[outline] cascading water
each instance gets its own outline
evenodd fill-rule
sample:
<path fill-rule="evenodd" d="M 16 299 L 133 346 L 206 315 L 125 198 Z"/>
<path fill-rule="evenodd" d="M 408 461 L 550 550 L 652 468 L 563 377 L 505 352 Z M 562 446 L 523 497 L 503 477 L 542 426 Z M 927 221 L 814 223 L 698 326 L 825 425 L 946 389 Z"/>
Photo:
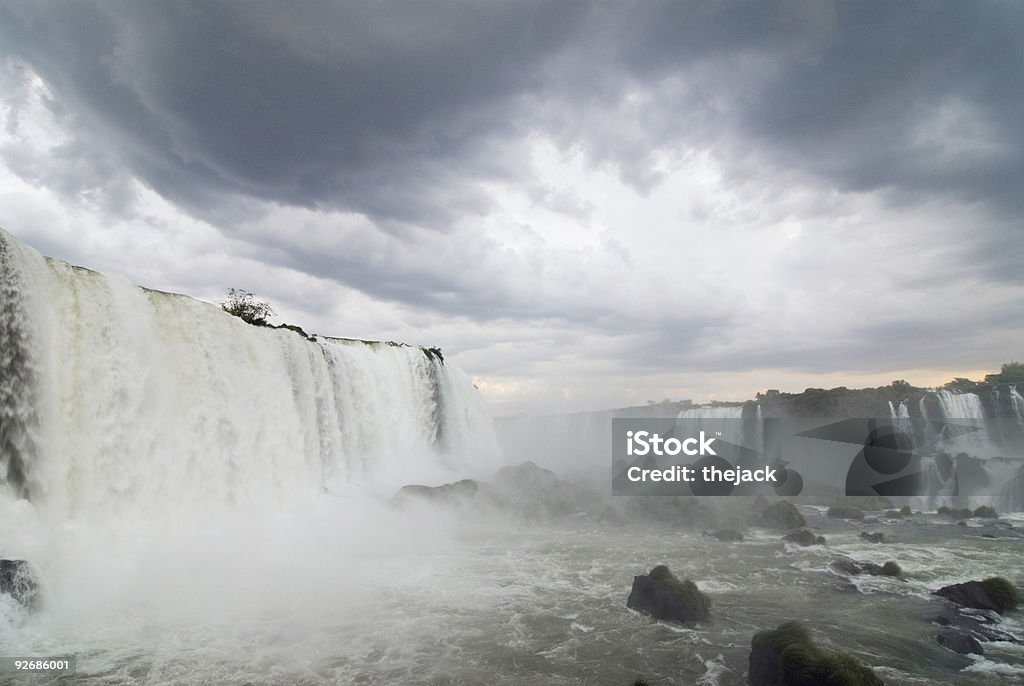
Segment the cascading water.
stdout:
<path fill-rule="evenodd" d="M 961 419 L 984 419 L 984 414 L 983 406 L 979 397 L 976 393 L 955 393 L 945 390 L 940 390 L 937 395 L 945 417 Z"/>
<path fill-rule="evenodd" d="M 180 620 L 201 634 L 216 625 L 249 626 L 266 614 L 288 616 L 301 607 L 315 621 L 328 621 L 369 593 L 359 584 L 388 567 L 377 556 L 442 545 L 424 531 L 437 523 L 394 512 L 380 501 L 406 483 L 434 484 L 493 473 L 500 455 L 483 401 L 465 375 L 430 351 L 406 346 L 328 338 L 309 339 L 291 330 L 251 326 L 213 306 L 190 298 L 136 287 L 123 280 L 47 259 L 0 230 L 0 557 L 28 560 L 39 575 L 44 602 L 40 617 L 71 632 L 64 644 L 73 650 L 102 627 L 124 624 L 125 630 L 112 644 Z M 0 654 L 21 654 L 32 632 L 11 633 L 24 621 L 0 593 Z"/>
<path fill-rule="evenodd" d="M 900 401 L 898 406 L 894 406 L 892 401 L 888 402 L 890 413 L 890 417 L 893 419 L 909 419 L 910 417 L 909 411 L 905 401 Z"/>
<path fill-rule="evenodd" d="M 174 504 L 258 502 L 262 504 L 286 502 L 350 483 L 377 483 L 387 488 L 417 480 L 434 480 L 493 467 L 496 449 L 483 403 L 464 375 L 418 348 L 321 338 L 313 342 L 289 330 L 252 327 L 210 305 L 187 297 L 140 289 L 122 280 L 43 258 L 5 235 L 0 235 L 3 265 L 0 307 L 4 330 L 0 395 L 4 476 L 10 489 L 61 518 L 109 510 L 149 510 Z"/>
<path fill-rule="evenodd" d="M 1020 426 L 1024 427 L 1024 399 L 1018 391 L 1015 385 L 1009 387 L 1010 398 L 1012 407 L 1016 415 Z"/>
<path fill-rule="evenodd" d="M 743 405 L 737 406 L 704 406 L 685 410 L 680 412 L 677 418 L 686 422 L 691 432 L 698 432 L 702 430 L 712 435 L 719 430 L 723 430 L 721 438 L 723 442 L 738 446 L 745 445 L 743 414 Z M 755 427 L 757 437 L 761 436 L 760 427 Z"/>

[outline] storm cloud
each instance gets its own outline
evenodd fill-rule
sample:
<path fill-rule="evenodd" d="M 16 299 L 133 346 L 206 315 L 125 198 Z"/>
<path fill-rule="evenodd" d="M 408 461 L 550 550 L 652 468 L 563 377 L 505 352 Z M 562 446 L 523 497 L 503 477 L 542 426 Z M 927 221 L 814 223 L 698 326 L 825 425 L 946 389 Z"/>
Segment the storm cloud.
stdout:
<path fill-rule="evenodd" d="M 565 376 L 540 393 L 546 407 L 593 407 L 638 393 L 744 393 L 731 383 L 688 382 L 699 375 L 788 370 L 794 373 L 978 370 L 1007 361 L 1021 332 L 1021 212 L 1024 208 L 1024 5 L 999 2 L 588 2 L 427 3 L 111 2 L 0 2 L 0 45 L 6 125 L 0 152 L 4 173 L 24 186 L 3 196 L 3 226 L 45 252 L 209 297 L 228 285 L 242 285 L 275 298 L 281 308 L 329 329 L 342 305 L 361 336 L 438 337 L 468 370 L 511 388 L 540 383 L 537 358 L 561 360 Z M 608 378 L 605 396 L 593 392 L 594 378 Z M 510 353 L 508 343 L 527 347 L 533 357 Z M 138 255 L 162 247 L 140 270 Z M 226 273 L 247 283 L 215 284 Z"/>

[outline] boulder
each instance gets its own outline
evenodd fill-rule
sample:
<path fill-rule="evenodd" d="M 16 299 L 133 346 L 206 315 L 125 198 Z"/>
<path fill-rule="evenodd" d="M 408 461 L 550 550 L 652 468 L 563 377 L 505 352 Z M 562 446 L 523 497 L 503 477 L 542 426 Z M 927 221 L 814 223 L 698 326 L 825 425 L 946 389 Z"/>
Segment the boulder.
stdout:
<path fill-rule="evenodd" d="M 903 576 L 901 567 L 894 561 L 888 561 L 883 564 L 879 573 L 880 575 L 901 578 Z"/>
<path fill-rule="evenodd" d="M 808 529 L 804 528 L 784 535 L 782 541 L 789 542 L 801 546 L 825 545 L 826 539 L 822 536 L 817 536 Z"/>
<path fill-rule="evenodd" d="M 797 622 L 787 622 L 774 629 L 759 632 L 752 638 L 748 672 L 750 686 L 820 686 L 826 684 L 841 684 L 847 686 L 883 686 L 883 681 L 869 668 L 850 655 L 820 649 L 811 639 L 809 629 Z"/>
<path fill-rule="evenodd" d="M 951 651 L 961 654 L 983 654 L 983 650 L 979 641 L 969 634 L 963 632 L 952 630 L 946 630 L 940 632 L 936 637 L 937 643 Z"/>
<path fill-rule="evenodd" d="M 415 502 L 423 502 L 450 507 L 465 505 L 475 498 L 480 487 L 474 480 L 464 479 L 459 481 L 434 487 L 422 485 L 406 485 L 399 490 L 392 499 L 392 504 L 400 506 Z"/>
<path fill-rule="evenodd" d="M 594 501 L 591 494 L 581 484 L 561 479 L 551 470 L 541 467 L 531 461 L 527 461 L 518 465 L 502 467 L 494 476 L 491 496 L 500 508 L 506 510 L 514 516 L 527 521 L 543 521 L 565 518 L 587 510 Z M 661 498 L 653 498 L 649 500 L 664 500 Z"/>
<path fill-rule="evenodd" d="M 832 569 L 848 576 L 854 576 L 863 574 L 874 575 L 880 575 L 882 566 L 874 563 L 859 561 L 848 558 L 841 558 L 832 562 L 830 566 Z"/>
<path fill-rule="evenodd" d="M 826 513 L 828 517 L 836 518 L 862 520 L 864 517 L 864 512 L 859 508 L 847 505 L 833 505 Z"/>
<path fill-rule="evenodd" d="M 996 518 L 999 516 L 996 512 L 993 507 L 987 506 L 981 506 L 973 511 L 973 516 L 977 518 Z"/>
<path fill-rule="evenodd" d="M 935 637 L 935 642 L 944 648 L 963 655 L 971 654 L 980 655 L 984 653 L 978 640 L 969 634 L 952 630 L 939 632 L 939 635 Z"/>
<path fill-rule="evenodd" d="M 711 537 L 723 542 L 739 542 L 744 540 L 743 534 L 738 530 L 726 528 L 727 529 L 720 529 L 709 532 L 707 531 L 702 532 L 703 537 Z"/>
<path fill-rule="evenodd" d="M 33 609 L 37 606 L 39 598 L 39 584 L 36 576 L 27 562 L 23 560 L 0 559 L 0 594 L 7 594 L 23 607 L 27 609 Z"/>
<path fill-rule="evenodd" d="M 871 532 L 862 531 L 860 534 L 860 538 L 872 543 L 880 543 L 884 541 L 885 537 L 882 532 Z"/>
<path fill-rule="evenodd" d="M 959 606 L 994 611 L 1000 614 L 1018 607 L 1020 601 L 1018 592 L 1012 584 L 1002 577 L 991 577 L 981 581 L 972 581 L 946 586 L 939 589 L 934 594 L 947 599 Z"/>
<path fill-rule="evenodd" d="M 948 609 L 932 620 L 936 624 L 965 632 L 981 641 L 998 641 L 1010 643 L 1021 643 L 1012 633 L 1003 629 L 1000 615 L 994 611 L 969 609 L 967 614 L 956 609 Z"/>
<path fill-rule="evenodd" d="M 684 622 L 706 619 L 709 615 L 711 601 L 706 595 L 700 592 L 696 585 L 688 579 L 681 582 L 665 565 L 659 565 L 652 569 L 648 575 L 635 576 L 630 594 L 627 600 L 627 607 L 661 620 Z"/>
<path fill-rule="evenodd" d="M 764 526 L 771 528 L 786 529 L 796 529 L 806 526 L 806 521 L 803 516 L 792 503 L 785 501 L 780 502 L 770 505 L 763 510 L 761 518 Z"/>
<path fill-rule="evenodd" d="M 848 558 L 841 558 L 832 562 L 830 566 L 832 569 L 848 576 L 854 576 L 864 574 L 875 576 L 883 576 L 902 577 L 902 571 L 899 565 L 893 561 L 888 561 L 883 565 L 879 565 L 871 562 L 859 561 Z"/>

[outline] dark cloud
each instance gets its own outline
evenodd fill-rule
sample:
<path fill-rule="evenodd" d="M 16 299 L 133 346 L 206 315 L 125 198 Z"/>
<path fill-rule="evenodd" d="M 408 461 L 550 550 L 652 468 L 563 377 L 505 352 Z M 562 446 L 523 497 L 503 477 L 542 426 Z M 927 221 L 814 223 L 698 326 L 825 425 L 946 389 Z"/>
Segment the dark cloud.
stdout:
<path fill-rule="evenodd" d="M 1017 206 L 1022 178 L 1022 87 L 1020 55 L 1023 8 L 1014 3 L 839 3 L 794 0 L 780 3 L 654 3 L 598 5 L 587 3 L 291 3 L 6 3 L 0 23 L 5 50 L 37 69 L 77 119 L 84 133 L 116 149 L 124 164 L 164 195 L 198 212 L 216 207 L 229 194 L 304 206 L 351 209 L 383 222 L 395 220 L 442 228 L 459 215 L 487 212 L 489 204 L 477 181 L 522 176 L 526 164 L 507 143 L 542 125 L 553 135 L 582 142 L 596 159 L 610 159 L 643 188 L 660 181 L 649 152 L 677 140 L 737 147 L 756 145 L 783 165 L 823 176 L 842 188 L 865 190 L 886 187 L 923 193 L 951 193 Z M 631 112 L 621 106 L 630 91 L 648 90 L 652 99 Z M 917 130 L 936 117 L 934 132 Z"/>
<path fill-rule="evenodd" d="M 508 176 L 517 163 L 502 141 L 518 134 L 514 115 L 516 96 L 529 89 L 544 58 L 566 41 L 578 24 L 579 7 L 570 3 L 484 5 L 460 3 L 364 6 L 360 4 L 306 3 L 296 6 L 243 2 L 185 3 L 72 3 L 7 5 L 1 21 L 6 51 L 30 63 L 77 116 L 85 135 L 98 137 L 119 151 L 125 164 L 162 194 L 199 213 L 217 205 L 218 195 L 235 194 L 295 205 L 352 209 L 382 220 L 400 220 L 442 227 L 458 214 L 485 211 L 487 199 L 473 186 L 476 180 Z"/>
<path fill-rule="evenodd" d="M 958 284 L 983 291 L 1020 285 L 1024 165 L 1024 4 L 1001 2 L 839 2 L 808 0 L 769 2 L 415 2 L 409 3 L 28 1 L 0 0 L 0 52 L 8 67 L 1 76 L 8 137 L 0 152 L 3 168 L 31 184 L 113 217 L 132 218 L 137 210 L 137 180 L 180 209 L 223 233 L 222 249 L 258 264 L 345 285 L 414 313 L 491 324 L 516 337 L 515 322 L 596 334 L 588 360 L 619 360 L 637 371 L 801 366 L 815 371 L 914 360 L 877 341 L 960 340 L 959 315 L 1002 340 L 1013 295 L 979 296 L 977 315 L 941 307 L 918 311 L 894 298 L 880 323 L 873 320 L 879 292 L 887 288 L 947 299 Z M 670 216 L 623 217 L 589 185 L 542 177 L 534 156 L 539 141 L 596 174 L 607 172 L 648 200 L 679 192 Z M 19 133 L 32 106 L 30 81 L 38 76 L 47 86 L 44 106 L 66 136 L 48 148 Z M 683 262 L 694 254 L 706 255 L 699 268 L 646 268 L 663 257 Z M 681 180 L 680 169 L 717 178 L 707 194 Z M 501 204 L 518 202 L 543 219 L 530 224 Z M 797 239 L 762 237 L 788 221 Z M 939 362 L 942 347 L 919 358 Z"/>

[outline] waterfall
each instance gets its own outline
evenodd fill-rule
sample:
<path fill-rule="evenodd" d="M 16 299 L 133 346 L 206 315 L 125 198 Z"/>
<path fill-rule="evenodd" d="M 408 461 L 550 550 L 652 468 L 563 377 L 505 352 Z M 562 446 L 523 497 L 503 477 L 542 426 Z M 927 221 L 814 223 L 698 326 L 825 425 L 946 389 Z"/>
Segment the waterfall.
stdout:
<path fill-rule="evenodd" d="M 894 406 L 892 401 L 888 402 L 890 413 L 890 417 L 895 420 L 898 419 L 909 419 L 910 417 L 909 411 L 905 401 L 900 401 L 898 406 Z"/>
<path fill-rule="evenodd" d="M 1011 385 L 1009 389 L 1011 404 L 1020 425 L 1024 428 L 1024 399 L 1017 390 L 1016 385 Z"/>
<path fill-rule="evenodd" d="M 937 396 L 945 418 L 958 419 L 984 419 L 984 414 L 982 404 L 978 395 L 974 393 L 955 393 L 945 390 L 939 390 Z"/>
<path fill-rule="evenodd" d="M 140 288 L 123 280 L 47 259 L 0 231 L 0 476 L 11 498 L 28 498 L 36 508 L 59 519 L 98 513 L 120 516 L 206 503 L 270 505 L 293 502 L 355 483 L 389 489 L 405 483 L 442 481 L 490 471 L 497 463 L 498 452 L 487 411 L 472 384 L 462 372 L 417 347 L 326 338 L 310 340 L 290 330 L 251 326 L 212 305 L 183 296 Z"/>

